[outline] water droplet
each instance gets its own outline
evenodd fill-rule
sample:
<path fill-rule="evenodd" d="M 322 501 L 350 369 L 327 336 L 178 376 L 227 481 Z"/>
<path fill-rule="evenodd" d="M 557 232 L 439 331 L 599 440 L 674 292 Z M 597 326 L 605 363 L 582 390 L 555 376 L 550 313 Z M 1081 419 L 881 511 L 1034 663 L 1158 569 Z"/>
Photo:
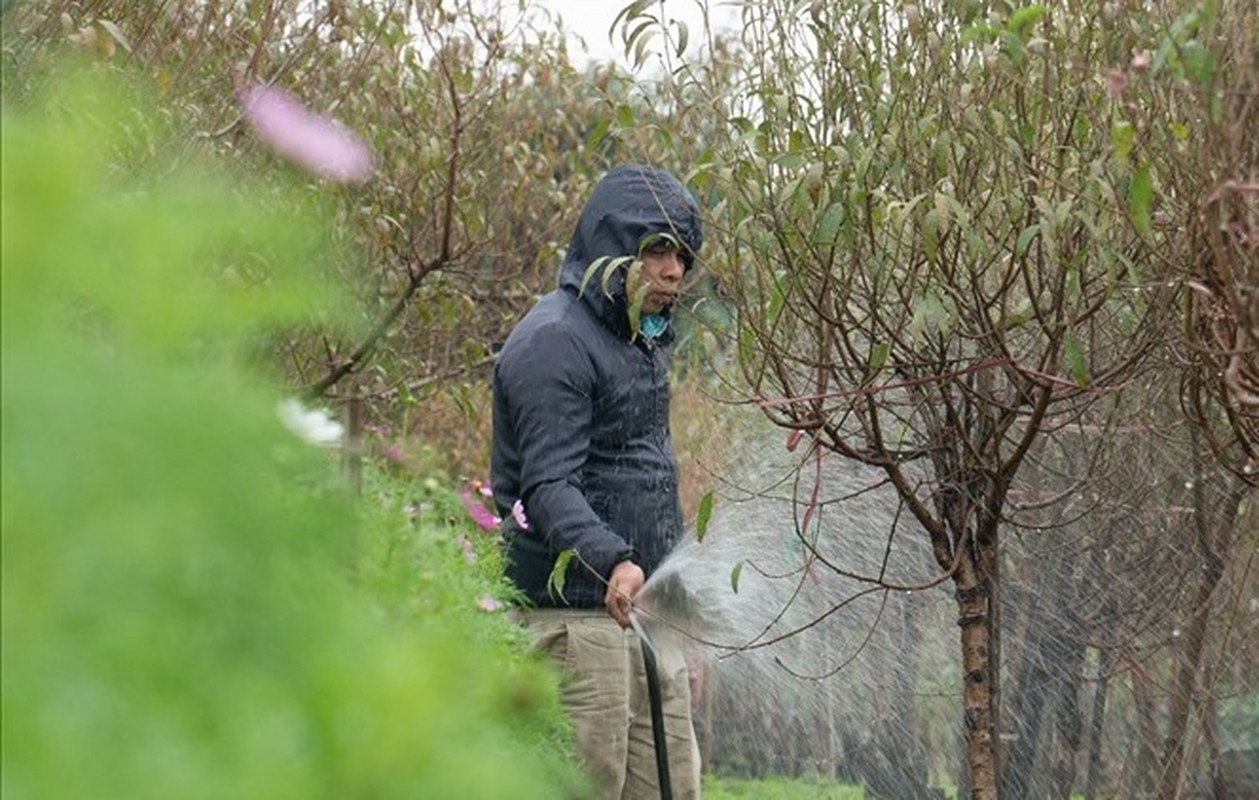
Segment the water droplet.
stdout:
<path fill-rule="evenodd" d="M 1178 627 L 1172 630 L 1172 635 L 1175 639 L 1175 637 L 1179 637 L 1181 635 L 1181 631 Z"/>
<path fill-rule="evenodd" d="M 1187 480 L 1184 485 L 1184 488 L 1191 491 L 1194 487 L 1194 482 L 1191 480 Z"/>

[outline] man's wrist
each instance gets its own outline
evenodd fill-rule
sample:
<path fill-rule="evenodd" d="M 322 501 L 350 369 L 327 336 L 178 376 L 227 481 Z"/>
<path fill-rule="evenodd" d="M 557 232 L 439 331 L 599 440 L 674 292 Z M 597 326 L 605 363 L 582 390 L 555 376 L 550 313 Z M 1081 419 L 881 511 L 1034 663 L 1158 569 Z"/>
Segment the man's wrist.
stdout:
<path fill-rule="evenodd" d="M 614 561 L 608 574 L 609 576 L 619 567 L 626 562 L 637 566 L 638 553 L 635 550 L 631 549 L 626 552 L 618 556 Z"/>

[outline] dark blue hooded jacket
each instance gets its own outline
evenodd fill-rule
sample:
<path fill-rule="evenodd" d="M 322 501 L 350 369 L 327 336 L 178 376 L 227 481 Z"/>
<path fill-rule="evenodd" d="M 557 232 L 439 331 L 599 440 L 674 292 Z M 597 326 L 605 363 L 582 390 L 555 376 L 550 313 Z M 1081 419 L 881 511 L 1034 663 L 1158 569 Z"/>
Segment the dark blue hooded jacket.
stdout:
<path fill-rule="evenodd" d="M 667 364 L 659 348 L 673 338 L 670 329 L 652 341 L 631 334 L 623 267 L 605 285 L 598 275 L 580 290 L 589 265 L 601 257 L 636 256 L 646 236 L 668 233 L 684 245 L 683 260 L 688 270 L 703 241 L 698 210 L 692 195 L 667 172 L 645 165 L 623 165 L 612 170 L 596 185 L 581 214 L 560 271 L 558 288 L 543 297 L 515 327 L 496 360 L 493 388 L 492 485 L 507 544 L 507 576 L 538 606 L 602 607 L 606 580 L 616 563 L 631 558 L 649 576 L 682 535 L 677 468 L 670 440 Z M 548 593 L 546 585 L 560 553 L 573 548 L 577 554 L 566 571 L 562 597 Z M 517 499 L 522 502 L 528 528 L 522 529 L 511 513 Z"/>

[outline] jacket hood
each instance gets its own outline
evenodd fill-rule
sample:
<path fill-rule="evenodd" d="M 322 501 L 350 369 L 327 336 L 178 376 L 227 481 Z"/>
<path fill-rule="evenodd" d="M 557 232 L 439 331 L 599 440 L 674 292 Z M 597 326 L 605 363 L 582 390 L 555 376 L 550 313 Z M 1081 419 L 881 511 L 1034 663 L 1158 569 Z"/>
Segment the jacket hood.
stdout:
<path fill-rule="evenodd" d="M 621 335 L 628 337 L 630 331 L 624 269 L 618 269 L 607 284 L 608 298 L 600 275 L 593 276 L 582 293 L 581 287 L 589 265 L 601 257 L 636 256 L 644 239 L 653 234 L 669 234 L 683 245 L 682 259 L 688 272 L 702 245 L 702 232 L 698 207 L 691 193 L 667 171 L 649 165 L 627 164 L 613 168 L 596 185 L 582 210 L 559 273 L 559 285 L 582 294 L 583 300 L 592 307 L 603 322 Z"/>

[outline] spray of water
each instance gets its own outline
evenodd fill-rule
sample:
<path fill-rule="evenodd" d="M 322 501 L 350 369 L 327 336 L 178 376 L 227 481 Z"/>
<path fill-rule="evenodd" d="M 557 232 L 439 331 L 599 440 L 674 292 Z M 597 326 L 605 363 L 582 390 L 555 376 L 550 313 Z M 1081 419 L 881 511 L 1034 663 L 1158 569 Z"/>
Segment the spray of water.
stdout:
<path fill-rule="evenodd" d="M 637 601 L 647 638 L 681 637 L 692 654 L 697 676 L 697 726 L 708 769 L 743 775 L 818 775 L 865 783 L 869 795 L 884 797 L 931 797 L 934 774 L 957 764 L 958 712 L 956 669 L 952 666 L 951 599 L 944 587 L 923 588 L 938 576 L 919 530 L 900 511 L 896 494 L 873 473 L 833 458 L 822 464 L 817 503 L 791 499 L 813 493 L 779 480 L 794 466 L 785 459 L 778 464 L 761 464 L 732 481 L 743 490 L 730 491 L 718 504 L 703 542 L 692 538 L 677 549 L 646 583 Z"/>

